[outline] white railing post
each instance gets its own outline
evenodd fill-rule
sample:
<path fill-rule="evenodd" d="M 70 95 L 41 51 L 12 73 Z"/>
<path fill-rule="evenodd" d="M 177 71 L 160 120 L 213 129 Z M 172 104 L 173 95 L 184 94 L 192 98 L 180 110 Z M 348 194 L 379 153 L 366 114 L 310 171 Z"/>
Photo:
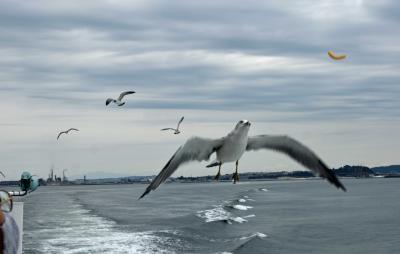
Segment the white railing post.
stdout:
<path fill-rule="evenodd" d="M 15 220 L 19 230 L 20 238 L 19 245 L 18 254 L 22 254 L 22 249 L 23 231 L 23 207 L 24 203 L 22 202 L 14 202 L 13 205 L 13 209 L 11 212 L 11 214 L 14 219 Z"/>

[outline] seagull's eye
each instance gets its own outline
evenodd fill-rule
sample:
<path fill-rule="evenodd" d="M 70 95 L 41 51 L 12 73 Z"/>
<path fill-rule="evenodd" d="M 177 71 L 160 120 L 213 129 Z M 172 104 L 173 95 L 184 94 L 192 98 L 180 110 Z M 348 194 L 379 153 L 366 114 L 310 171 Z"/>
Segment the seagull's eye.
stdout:
<path fill-rule="evenodd" d="M 243 120 L 242 120 L 238 123 L 243 123 Z"/>

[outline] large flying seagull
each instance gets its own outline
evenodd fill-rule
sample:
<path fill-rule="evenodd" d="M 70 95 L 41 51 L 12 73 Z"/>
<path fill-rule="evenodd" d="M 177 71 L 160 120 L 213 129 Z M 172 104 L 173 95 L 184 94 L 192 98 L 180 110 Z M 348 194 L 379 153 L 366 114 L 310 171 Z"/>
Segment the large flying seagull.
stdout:
<path fill-rule="evenodd" d="M 211 139 L 196 137 L 190 138 L 184 145 L 179 148 L 157 176 L 152 181 L 140 198 L 142 198 L 151 191 L 154 190 L 177 170 L 180 165 L 187 162 L 196 160 L 199 161 L 208 160 L 211 155 L 216 151 L 216 160 L 206 167 L 220 166 L 216 178 L 220 176 L 220 170 L 223 163 L 236 162 L 236 169 L 233 175 L 234 182 L 239 181 L 238 168 L 239 160 L 245 151 L 249 151 L 263 149 L 269 149 L 284 153 L 301 164 L 320 176 L 326 179 L 338 188 L 346 192 L 346 189 L 338 179 L 333 171 L 310 149 L 298 141 L 287 136 L 258 135 L 249 137 L 248 133 L 251 123 L 246 120 L 242 120 L 237 123 L 235 127 L 227 136 L 217 139 Z"/>

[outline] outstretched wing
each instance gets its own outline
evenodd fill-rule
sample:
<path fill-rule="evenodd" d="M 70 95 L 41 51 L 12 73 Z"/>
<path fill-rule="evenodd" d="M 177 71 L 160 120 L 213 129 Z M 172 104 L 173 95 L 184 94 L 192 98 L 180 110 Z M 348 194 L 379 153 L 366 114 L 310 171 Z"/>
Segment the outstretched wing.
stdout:
<path fill-rule="evenodd" d="M 63 131 L 59 133 L 57 137 L 57 141 L 61 135 L 66 133 L 67 132 Z"/>
<path fill-rule="evenodd" d="M 165 128 L 161 129 L 161 131 L 170 130 L 174 130 L 175 132 L 175 129 L 171 128 Z"/>
<path fill-rule="evenodd" d="M 178 123 L 177 128 L 177 130 L 179 130 L 180 124 L 183 122 L 184 118 L 183 116 Z"/>
<path fill-rule="evenodd" d="M 106 106 L 110 104 L 110 102 L 114 101 L 113 100 L 112 98 L 108 98 L 106 101 Z"/>
<path fill-rule="evenodd" d="M 126 92 L 122 92 L 119 97 L 118 100 L 121 101 L 122 100 L 124 96 L 135 93 L 135 91 L 124 91 Z"/>
<path fill-rule="evenodd" d="M 287 136 L 279 136 L 263 135 L 248 137 L 248 142 L 246 150 L 270 149 L 281 152 L 287 155 L 320 176 L 327 179 L 330 183 L 334 184 L 337 188 L 341 188 L 344 192 L 346 189 L 336 176 L 333 170 L 329 169 L 326 165 L 314 152 L 304 145 L 298 141 L 294 139 Z"/>
<path fill-rule="evenodd" d="M 74 128 L 70 128 L 67 132 L 72 131 L 70 130 L 76 131 L 80 131 L 78 129 Z"/>
<path fill-rule="evenodd" d="M 208 139 L 197 137 L 193 137 L 187 141 L 184 145 L 178 148 L 178 149 L 161 171 L 153 180 L 139 199 L 143 198 L 146 195 L 151 191 L 154 190 L 169 177 L 177 170 L 179 166 L 190 161 L 199 161 L 208 160 L 212 153 L 222 146 L 224 138 L 218 139 Z"/>

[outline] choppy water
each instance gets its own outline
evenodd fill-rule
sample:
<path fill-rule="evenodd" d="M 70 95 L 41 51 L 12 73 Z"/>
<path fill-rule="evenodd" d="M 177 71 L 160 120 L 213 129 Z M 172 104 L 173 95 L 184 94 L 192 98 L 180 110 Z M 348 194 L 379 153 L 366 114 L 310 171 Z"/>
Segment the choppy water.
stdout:
<path fill-rule="evenodd" d="M 42 187 L 25 199 L 24 238 L 24 253 L 364 253 L 400 253 L 400 179 L 348 179 L 343 181 L 348 190 L 347 194 L 337 190 L 324 181 L 316 180 L 245 182 L 235 185 L 228 183 L 178 184 L 165 184 L 142 200 L 136 200 L 144 190 L 145 185 Z"/>

